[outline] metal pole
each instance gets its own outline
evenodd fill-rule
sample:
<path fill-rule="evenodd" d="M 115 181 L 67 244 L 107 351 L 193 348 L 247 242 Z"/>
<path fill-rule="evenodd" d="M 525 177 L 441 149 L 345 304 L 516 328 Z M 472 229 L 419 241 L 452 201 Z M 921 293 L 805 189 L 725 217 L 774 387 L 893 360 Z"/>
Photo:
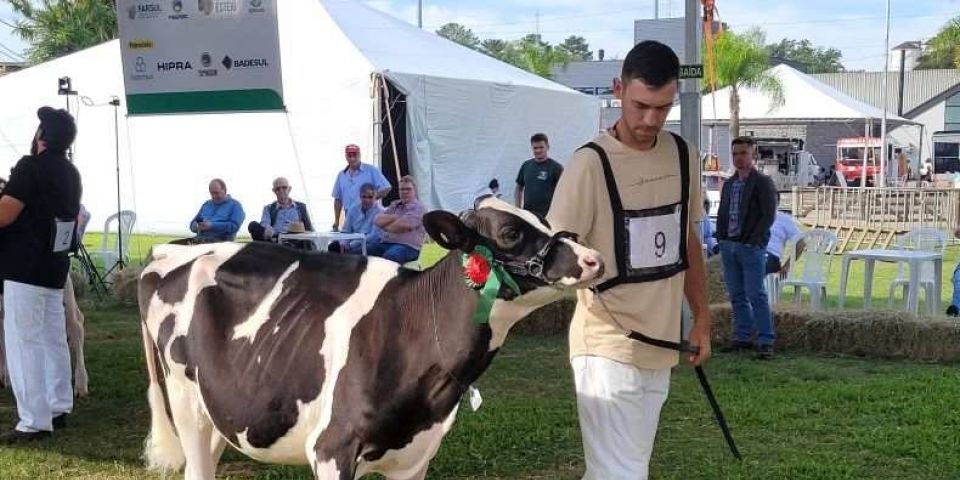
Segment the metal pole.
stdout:
<path fill-rule="evenodd" d="M 890 0 L 886 0 L 886 7 L 885 45 L 884 58 L 884 67 L 882 79 L 882 90 L 881 101 L 883 105 L 883 115 L 881 125 L 881 143 L 880 170 L 879 174 L 881 187 L 885 186 L 885 181 L 887 162 L 887 87 L 889 64 L 888 58 L 890 35 Z"/>
<path fill-rule="evenodd" d="M 866 188 L 866 177 L 868 165 L 868 154 L 871 150 L 870 141 L 872 137 L 872 118 L 865 120 L 864 141 L 864 145 L 860 183 L 861 190 Z"/>
<path fill-rule="evenodd" d="M 900 49 L 900 60 L 899 81 L 898 94 L 897 115 L 902 117 L 903 113 L 904 81 L 905 83 L 905 49 Z"/>
<path fill-rule="evenodd" d="M 700 83 L 699 79 L 680 80 L 681 86 L 680 100 L 681 106 L 681 135 L 687 142 L 699 150 L 700 146 L 700 136 L 701 104 Z M 699 0 L 686 0 L 685 7 L 685 36 L 683 64 L 691 65 L 700 63 L 700 51 L 698 39 L 701 37 Z"/>
<path fill-rule="evenodd" d="M 654 19 L 659 19 L 659 0 L 654 0 Z"/>
<path fill-rule="evenodd" d="M 418 0 L 417 17 L 418 15 L 418 28 L 422 29 L 423 25 L 422 10 L 422 0 Z"/>
<path fill-rule="evenodd" d="M 109 103 L 114 107 L 115 127 L 115 158 L 116 164 L 117 186 L 118 242 L 118 261 L 116 267 L 121 271 L 125 266 L 123 251 L 123 217 L 121 207 L 120 173 L 119 156 L 119 144 L 118 121 L 118 108 L 120 104 L 119 98 L 115 97 Z"/>

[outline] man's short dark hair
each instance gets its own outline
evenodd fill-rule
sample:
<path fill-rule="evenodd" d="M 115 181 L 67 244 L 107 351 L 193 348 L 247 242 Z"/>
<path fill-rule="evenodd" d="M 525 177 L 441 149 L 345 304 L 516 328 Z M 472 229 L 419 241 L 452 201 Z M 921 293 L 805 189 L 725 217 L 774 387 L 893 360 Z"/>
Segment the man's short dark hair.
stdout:
<path fill-rule="evenodd" d="M 731 141 L 731 145 L 748 145 L 752 147 L 756 147 L 756 142 L 754 138 L 749 136 L 738 136 Z"/>
<path fill-rule="evenodd" d="M 545 142 L 543 143 L 549 144 L 549 141 L 547 135 L 543 133 L 536 133 L 530 137 L 530 143 Z"/>
<path fill-rule="evenodd" d="M 77 128 L 73 117 L 65 109 L 55 109 L 48 106 L 44 106 L 39 109 L 37 113 L 40 123 L 40 139 L 44 141 L 46 145 L 46 149 L 53 153 L 62 154 L 73 144 L 77 133 Z"/>
<path fill-rule="evenodd" d="M 360 186 L 359 192 L 361 196 L 365 194 L 366 193 L 374 194 L 375 195 L 377 190 L 374 184 L 367 182 L 369 183 L 365 183 Z"/>
<path fill-rule="evenodd" d="M 211 180 L 211 183 L 215 183 L 219 185 L 222 190 L 226 191 L 227 189 L 225 182 L 221 179 L 219 178 L 215 178 Z"/>
<path fill-rule="evenodd" d="M 651 40 L 646 40 L 635 45 L 627 55 L 623 63 L 621 79 L 625 84 L 636 78 L 652 88 L 660 88 L 679 78 L 679 59 L 672 49 L 663 43 Z"/>

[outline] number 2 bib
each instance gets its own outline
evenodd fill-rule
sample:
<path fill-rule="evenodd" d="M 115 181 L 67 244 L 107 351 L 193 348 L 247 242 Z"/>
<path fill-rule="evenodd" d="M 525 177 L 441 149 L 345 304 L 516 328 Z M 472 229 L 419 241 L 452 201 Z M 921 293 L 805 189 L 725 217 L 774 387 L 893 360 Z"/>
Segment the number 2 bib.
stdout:
<path fill-rule="evenodd" d="M 616 261 L 618 275 L 600 284 L 597 288 L 600 292 L 624 283 L 640 283 L 666 279 L 688 269 L 688 260 L 686 254 L 689 194 L 689 153 L 685 142 L 678 136 L 671 133 L 677 144 L 681 185 L 681 199 L 678 203 L 639 210 L 624 210 L 608 156 L 602 147 L 592 142 L 582 147 L 594 150 L 600 158 L 614 218 L 614 237 Z"/>

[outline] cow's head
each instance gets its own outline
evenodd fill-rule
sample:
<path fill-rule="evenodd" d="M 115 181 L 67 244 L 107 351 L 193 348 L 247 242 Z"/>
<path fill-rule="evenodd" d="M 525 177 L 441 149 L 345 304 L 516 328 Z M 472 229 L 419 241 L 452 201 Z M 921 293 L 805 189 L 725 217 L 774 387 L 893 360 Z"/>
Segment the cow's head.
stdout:
<path fill-rule="evenodd" d="M 564 232 L 553 232 L 542 219 L 531 213 L 517 208 L 491 196 L 477 199 L 474 209 L 463 211 L 459 217 L 448 212 L 434 211 L 424 216 L 424 226 L 432 238 L 445 248 L 469 253 L 479 246 L 485 246 L 492 252 L 494 261 L 503 267 L 519 285 L 522 295 L 542 287 L 577 288 L 591 283 L 602 275 L 604 267 L 600 254 L 577 243 L 575 235 Z M 501 298 L 509 299 L 510 292 L 503 292 Z"/>

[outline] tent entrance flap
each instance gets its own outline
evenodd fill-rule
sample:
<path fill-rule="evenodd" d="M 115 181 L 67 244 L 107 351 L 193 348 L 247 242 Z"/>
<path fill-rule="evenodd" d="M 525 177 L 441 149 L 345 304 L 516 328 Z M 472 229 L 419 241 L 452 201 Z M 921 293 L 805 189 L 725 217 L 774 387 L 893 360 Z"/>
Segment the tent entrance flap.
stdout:
<path fill-rule="evenodd" d="M 379 80 L 379 95 L 377 95 L 379 104 L 380 148 L 381 170 L 392 187 L 390 194 L 385 199 L 384 205 L 399 198 L 398 180 L 405 175 L 410 174 L 407 145 L 407 108 L 406 95 L 394 86 L 392 82 L 381 76 Z"/>

